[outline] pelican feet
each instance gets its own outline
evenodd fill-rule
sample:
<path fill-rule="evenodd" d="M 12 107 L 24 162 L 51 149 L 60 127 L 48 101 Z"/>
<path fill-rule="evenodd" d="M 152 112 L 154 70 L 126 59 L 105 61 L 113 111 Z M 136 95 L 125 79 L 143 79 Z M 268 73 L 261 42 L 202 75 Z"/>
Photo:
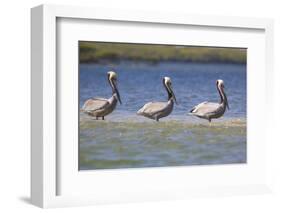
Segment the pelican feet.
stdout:
<path fill-rule="evenodd" d="M 99 120 L 99 117 L 97 115 L 95 120 Z M 104 116 L 100 117 L 103 119 L 101 120 L 105 120 Z"/>

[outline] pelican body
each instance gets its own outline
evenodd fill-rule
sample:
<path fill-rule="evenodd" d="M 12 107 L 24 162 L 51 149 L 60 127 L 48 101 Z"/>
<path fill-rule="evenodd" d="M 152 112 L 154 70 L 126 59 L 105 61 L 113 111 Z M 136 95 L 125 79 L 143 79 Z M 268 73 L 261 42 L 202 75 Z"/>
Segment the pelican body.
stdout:
<path fill-rule="evenodd" d="M 174 100 L 177 104 L 176 98 L 172 89 L 171 84 L 171 79 L 168 77 L 164 77 L 163 80 L 163 84 L 168 94 L 168 101 L 166 102 L 152 102 L 146 103 L 139 111 L 138 109 L 137 115 L 140 115 L 154 120 L 159 121 L 159 119 L 167 116 L 172 112 L 174 104 Z"/>
<path fill-rule="evenodd" d="M 220 101 L 219 103 L 207 102 L 203 102 L 194 107 L 190 110 L 190 114 L 196 116 L 200 118 L 207 119 L 210 123 L 212 119 L 221 117 L 225 112 L 226 108 L 228 108 L 229 109 L 227 97 L 224 91 L 224 84 L 223 80 L 217 80 L 216 84 L 220 97 Z"/>
<path fill-rule="evenodd" d="M 108 81 L 112 89 L 112 95 L 113 96 L 108 99 L 102 98 L 93 98 L 86 100 L 82 108 L 82 111 L 89 115 L 94 117 L 98 120 L 99 117 L 102 117 L 102 120 L 104 120 L 104 117 L 109 114 L 112 113 L 116 106 L 118 101 L 119 101 L 121 105 L 121 101 L 119 93 L 117 86 L 117 76 L 115 72 L 111 71 L 107 72 Z"/>

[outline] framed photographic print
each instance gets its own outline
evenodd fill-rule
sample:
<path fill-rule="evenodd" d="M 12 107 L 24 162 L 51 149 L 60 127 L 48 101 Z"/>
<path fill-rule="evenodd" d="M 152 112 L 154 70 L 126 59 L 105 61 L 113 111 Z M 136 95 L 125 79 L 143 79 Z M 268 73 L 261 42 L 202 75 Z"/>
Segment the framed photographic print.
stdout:
<path fill-rule="evenodd" d="M 32 180 L 31 197 L 34 204 L 43 207 L 69 206 L 121 202 L 135 202 L 145 200 L 159 200 L 183 198 L 187 197 L 261 193 L 270 191 L 270 168 L 265 149 L 270 146 L 270 137 L 275 130 L 270 119 L 264 112 L 268 104 L 273 104 L 274 100 L 270 92 L 273 86 L 270 81 L 273 77 L 272 49 L 273 45 L 272 36 L 273 25 L 270 19 L 204 16 L 153 13 L 137 11 L 106 10 L 90 8 L 43 5 L 32 9 L 32 163 Z"/>

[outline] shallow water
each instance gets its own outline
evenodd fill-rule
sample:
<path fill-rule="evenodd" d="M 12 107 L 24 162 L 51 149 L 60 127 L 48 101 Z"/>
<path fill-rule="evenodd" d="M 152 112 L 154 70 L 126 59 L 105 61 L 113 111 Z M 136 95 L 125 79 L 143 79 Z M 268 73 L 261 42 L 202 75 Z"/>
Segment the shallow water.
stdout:
<path fill-rule="evenodd" d="M 112 114 L 106 117 L 106 121 L 98 120 L 98 121 L 80 112 L 79 168 L 82 170 L 126 168 L 172 166 L 246 163 L 246 69 L 244 65 L 216 64 L 199 64 L 163 63 L 155 65 L 143 64 L 122 63 L 114 66 L 118 76 L 118 84 L 123 104 L 118 106 Z M 106 72 L 112 67 L 105 65 L 81 64 L 80 69 L 80 107 L 88 97 L 109 97 L 111 93 L 106 77 Z M 152 100 L 166 100 L 166 95 L 161 80 L 161 76 L 170 76 L 172 79 L 174 91 L 180 104 L 175 106 L 171 115 L 157 122 L 135 115 L 136 111 L 145 103 Z M 215 87 L 215 82 L 219 77 L 225 81 L 226 91 L 231 109 L 225 113 L 224 117 L 213 121 L 210 125 L 208 121 L 187 115 L 187 113 L 194 105 L 206 100 L 217 101 L 219 97 Z"/>

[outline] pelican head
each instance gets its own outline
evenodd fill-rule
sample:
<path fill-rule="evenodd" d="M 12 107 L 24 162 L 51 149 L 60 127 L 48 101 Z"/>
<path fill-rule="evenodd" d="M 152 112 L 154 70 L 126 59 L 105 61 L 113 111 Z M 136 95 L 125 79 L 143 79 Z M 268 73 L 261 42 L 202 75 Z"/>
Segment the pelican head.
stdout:
<path fill-rule="evenodd" d="M 218 87 L 222 87 L 224 90 L 224 81 L 220 79 L 218 79 L 216 83 Z"/>
<path fill-rule="evenodd" d="M 117 86 L 117 75 L 114 71 L 110 71 L 106 74 L 108 75 L 108 80 L 112 88 L 113 95 L 115 93 L 117 96 L 117 98 L 120 103 L 121 104 L 122 104 L 119 92 Z"/>
<path fill-rule="evenodd" d="M 112 80 L 117 80 L 117 75 L 114 71 L 110 71 L 106 74 L 108 74 L 108 78 Z"/>
<path fill-rule="evenodd" d="M 219 78 L 216 82 L 217 86 L 218 89 L 222 100 L 226 105 L 227 108 L 229 109 L 228 101 L 226 95 L 224 91 L 224 81 L 220 79 Z"/>
<path fill-rule="evenodd" d="M 171 78 L 169 77 L 164 77 L 163 79 L 163 83 L 167 91 L 168 95 L 168 99 L 170 100 L 171 98 L 176 102 L 174 103 L 178 104 L 176 98 L 172 89 L 172 85 Z"/>

